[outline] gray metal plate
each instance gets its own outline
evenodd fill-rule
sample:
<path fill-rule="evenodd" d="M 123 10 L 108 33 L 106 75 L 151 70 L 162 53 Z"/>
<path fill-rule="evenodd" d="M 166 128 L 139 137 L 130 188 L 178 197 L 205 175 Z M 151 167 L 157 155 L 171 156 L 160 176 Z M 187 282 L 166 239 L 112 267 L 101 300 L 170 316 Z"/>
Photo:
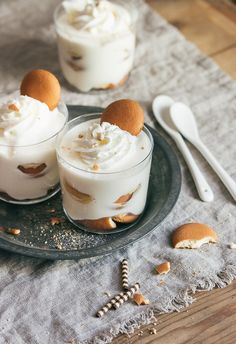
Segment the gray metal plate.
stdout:
<path fill-rule="evenodd" d="M 0 226 L 7 227 L 20 228 L 21 232 L 19 236 L 14 236 L 4 231 L 0 231 L 0 248 L 20 254 L 48 259 L 80 259 L 108 254 L 116 250 L 126 246 L 140 239 L 149 233 L 155 228 L 159 226 L 173 208 L 178 198 L 181 186 L 181 173 L 179 163 L 176 155 L 169 144 L 153 129 L 148 127 L 152 134 L 154 139 L 154 149 L 147 204 L 145 211 L 138 222 L 131 226 L 126 230 L 116 234 L 101 235 L 88 233 L 76 228 L 66 219 L 62 209 L 61 200 L 61 195 L 58 194 L 49 200 L 35 205 L 16 205 L 0 202 Z M 75 106 L 68 106 L 70 114 L 70 119 L 79 115 L 86 113 L 100 112 L 102 109 L 97 107 Z M 51 226 L 51 217 L 58 217 L 63 220 L 60 224 Z M 62 249 L 58 249 L 61 245 Z"/>

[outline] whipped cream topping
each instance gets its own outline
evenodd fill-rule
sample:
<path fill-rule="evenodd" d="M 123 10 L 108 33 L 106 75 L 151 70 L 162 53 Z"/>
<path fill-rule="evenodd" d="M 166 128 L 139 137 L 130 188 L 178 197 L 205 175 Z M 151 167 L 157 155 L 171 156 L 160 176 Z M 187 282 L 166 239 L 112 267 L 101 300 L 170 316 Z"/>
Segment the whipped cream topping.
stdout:
<path fill-rule="evenodd" d="M 121 129 L 117 126 L 106 122 L 100 123 L 100 118 L 97 118 L 83 122 L 75 126 L 68 131 L 61 140 L 60 147 L 58 151 L 59 155 L 68 163 L 76 168 L 87 171 L 99 173 L 103 172 L 107 173 L 122 171 L 134 166 L 145 159 L 151 151 L 151 143 L 149 138 L 143 130 L 138 136 L 133 136 L 128 132 Z"/>
<path fill-rule="evenodd" d="M 118 161 L 120 161 L 130 154 L 134 146 L 137 139 L 136 137 L 125 131 L 121 130 L 118 126 L 105 122 L 102 123 L 102 124 L 94 122 L 86 131 L 79 134 L 79 137 L 74 140 L 72 150 L 77 153 L 79 153 L 79 157 L 85 165 L 93 169 L 95 165 L 96 167 L 104 169 L 110 167 Z"/>
<path fill-rule="evenodd" d="M 17 146 L 28 145 L 38 143 L 49 138 L 58 132 L 63 126 L 66 120 L 65 116 L 59 112 L 57 108 L 52 111 L 50 111 L 47 105 L 31 97 L 20 95 L 18 98 L 4 103 L 0 103 L 0 144 Z"/>
<path fill-rule="evenodd" d="M 63 1 L 63 5 L 66 11 L 67 17 L 67 22 L 77 30 L 79 31 L 86 32 L 96 35 L 103 34 L 107 34 L 124 32 L 130 29 L 131 17 L 126 9 L 119 5 L 110 2 L 106 0 L 72 0 L 70 1 Z"/>

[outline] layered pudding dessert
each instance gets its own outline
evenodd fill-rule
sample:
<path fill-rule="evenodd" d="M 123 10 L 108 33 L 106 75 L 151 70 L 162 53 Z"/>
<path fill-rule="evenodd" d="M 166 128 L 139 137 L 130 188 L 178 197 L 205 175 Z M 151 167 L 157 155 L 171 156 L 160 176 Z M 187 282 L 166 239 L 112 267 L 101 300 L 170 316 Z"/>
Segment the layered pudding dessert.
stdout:
<path fill-rule="evenodd" d="M 75 0 L 71 1 L 64 1 L 55 12 L 55 21 L 58 40 L 59 59 L 63 73 L 68 82 L 81 91 L 85 92 L 94 89 L 103 89 L 114 88 L 123 84 L 126 80 L 133 64 L 135 45 L 134 20 L 134 13 L 127 9 L 127 3 L 119 1 L 114 2 L 105 0 Z"/>
<path fill-rule="evenodd" d="M 55 142 L 57 134 L 62 130 L 67 120 L 67 110 L 64 104 L 59 103 L 60 95 L 60 86 L 58 81 L 54 75 L 47 71 L 43 70 L 34 70 L 26 75 L 22 82 L 21 87 L 20 94 L 13 99 L 9 99 L 0 103 L 0 199 L 14 203 L 34 203 L 50 197 L 59 189 L 59 179 L 55 148 Z"/>
<path fill-rule="evenodd" d="M 131 100 L 120 100 L 113 103 L 101 114 L 91 114 L 81 116 L 69 122 L 58 138 L 57 151 L 58 156 L 60 180 L 63 198 L 63 206 L 66 214 L 70 220 L 81 228 L 96 232 L 105 232 L 114 229 L 122 223 L 130 223 L 135 221 L 144 210 L 147 194 L 153 146 L 153 139 L 147 128 L 143 126 L 143 111 L 139 104 Z"/>

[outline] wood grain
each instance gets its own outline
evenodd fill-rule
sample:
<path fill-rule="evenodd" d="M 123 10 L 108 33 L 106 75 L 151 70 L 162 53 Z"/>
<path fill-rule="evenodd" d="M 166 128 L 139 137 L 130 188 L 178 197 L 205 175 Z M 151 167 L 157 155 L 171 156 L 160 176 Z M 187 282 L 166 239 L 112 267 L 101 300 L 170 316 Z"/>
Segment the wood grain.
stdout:
<path fill-rule="evenodd" d="M 173 25 L 179 29 L 186 37 L 189 40 L 194 43 L 206 54 L 212 57 L 223 69 L 234 77 L 235 77 L 236 62 L 234 46 L 236 48 L 236 6 L 227 0 L 190 0 L 147 0 L 147 2 L 151 7 L 157 11 Z M 224 59 L 224 57 L 220 58 L 221 53 L 227 52 Z"/>
<path fill-rule="evenodd" d="M 113 344 L 149 344 L 153 343 L 164 344 L 236 344 L 236 331 L 235 327 L 236 315 L 236 281 L 229 286 L 223 289 L 216 289 L 210 292 L 202 292 L 197 294 L 197 301 L 187 308 L 178 313 L 165 314 L 158 316 L 156 325 L 151 324 L 144 326 L 140 329 L 136 330 L 134 334 L 129 337 L 125 335 L 119 337 L 112 341 Z M 150 329 L 155 328 L 158 333 L 154 335 L 150 335 Z M 143 335 L 140 337 L 140 331 L 143 331 Z"/>
<path fill-rule="evenodd" d="M 234 23 L 236 20 L 236 6 L 234 2 L 230 0 L 206 0 L 207 4 L 208 3 L 219 11 L 223 14 L 224 14 L 226 18 L 232 20 Z"/>
<path fill-rule="evenodd" d="M 217 63 L 229 74 L 235 79 L 236 79 L 236 46 L 233 47 L 221 52 L 214 55 L 212 57 L 215 61 Z"/>
<path fill-rule="evenodd" d="M 144 326 L 129 337 L 125 335 L 121 336 L 112 341 L 113 344 L 185 344 L 236 344 L 236 281 L 229 286 L 223 289 L 216 289 L 210 292 L 203 292 L 196 295 L 197 301 L 188 308 L 178 313 L 159 315 L 156 326 L 152 324 Z M 203 52 L 211 57 L 228 73 L 234 78 L 236 78 L 236 6 L 227 0 L 147 0 L 148 4 L 182 32 L 186 38 L 196 44 Z M 149 334 L 152 328 L 156 328 L 157 334 Z M 140 331 L 144 332 L 140 337 Z"/>

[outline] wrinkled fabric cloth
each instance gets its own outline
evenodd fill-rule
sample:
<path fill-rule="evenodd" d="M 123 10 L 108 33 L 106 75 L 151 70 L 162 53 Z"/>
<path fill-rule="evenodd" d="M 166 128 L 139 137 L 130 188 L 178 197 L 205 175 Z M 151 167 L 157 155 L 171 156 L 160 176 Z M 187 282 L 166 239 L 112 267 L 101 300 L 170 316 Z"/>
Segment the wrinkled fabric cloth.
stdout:
<path fill-rule="evenodd" d="M 141 1 L 134 1 L 139 9 L 139 19 L 137 25 L 137 46 L 134 67 L 127 83 L 119 89 L 85 94 L 78 93 L 65 82 L 59 67 L 56 44 L 56 39 L 52 14 L 58 0 L 40 1 L 9 0 L 0 2 L 0 91 L 2 95 L 10 94 L 17 89 L 24 74 L 33 68 L 43 68 L 51 70 L 59 77 L 63 90 L 63 97 L 66 102 L 72 104 L 105 106 L 115 99 L 130 98 L 140 101 L 146 111 L 146 122 L 157 129 L 168 141 L 179 156 L 183 179 L 180 197 L 174 209 L 161 226 L 138 242 L 108 256 L 79 261 L 48 261 L 20 256 L 0 251 L 0 343 L 23 344 L 61 344 L 74 340 L 74 343 L 110 343 L 114 337 L 121 333 L 129 333 L 142 324 L 154 321 L 153 312 L 161 313 L 177 311 L 194 301 L 187 291 L 210 290 L 215 286 L 224 287 L 236 277 L 236 250 L 228 249 L 228 244 L 236 241 L 236 214 L 235 203 L 226 189 L 204 159 L 190 146 L 194 156 L 212 188 L 215 196 L 214 203 L 204 203 L 200 201 L 190 174 L 183 159 L 170 139 L 155 122 L 151 109 L 151 103 L 156 94 L 166 94 L 191 106 L 195 114 L 202 139 L 231 176 L 236 180 L 236 154 L 235 141 L 236 119 L 236 84 L 222 70 L 194 46 L 185 40 L 179 32 Z M 139 307 L 129 302 L 116 311 L 111 312 L 101 319 L 94 317 L 95 313 L 109 298 L 105 293 L 115 294 L 120 291 L 120 259 L 127 257 L 130 264 L 130 283 L 140 281 L 143 295 L 150 300 L 150 305 Z M 190 221 L 209 223 L 217 232 L 221 241 L 216 245 L 205 245 L 197 250 L 176 250 L 171 247 L 170 237 L 173 230 L 180 225 Z M 154 267 L 165 260 L 171 261 L 171 272 L 163 278 L 153 273 Z M 160 279 L 164 279 L 165 284 L 160 284 Z"/>

